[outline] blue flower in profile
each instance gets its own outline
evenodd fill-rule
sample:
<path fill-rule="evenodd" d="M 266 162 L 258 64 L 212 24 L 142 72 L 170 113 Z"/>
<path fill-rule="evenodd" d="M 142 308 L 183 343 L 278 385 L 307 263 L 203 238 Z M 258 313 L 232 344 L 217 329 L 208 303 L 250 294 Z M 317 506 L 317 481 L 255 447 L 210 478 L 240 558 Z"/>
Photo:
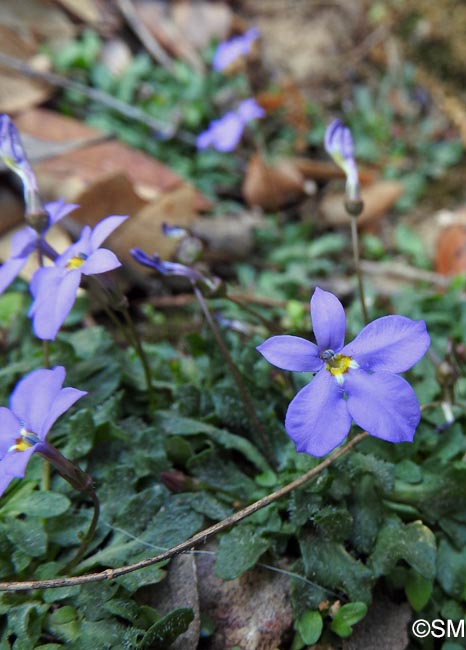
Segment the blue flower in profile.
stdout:
<path fill-rule="evenodd" d="M 285 335 L 271 337 L 256 348 L 268 361 L 281 369 L 299 372 L 316 372 L 315 378 L 297 394 L 288 407 L 285 422 L 286 431 L 295 444 L 297 451 L 319 457 L 327 454 L 340 444 L 348 434 L 353 421 L 373 436 L 393 443 L 411 442 L 420 419 L 420 406 L 411 385 L 398 374 L 406 371 L 421 359 L 431 343 L 424 321 L 416 321 L 397 315 L 382 317 L 366 325 L 352 342 L 344 345 L 346 322 L 343 306 L 333 294 L 316 288 L 310 303 L 312 323 L 317 345 L 300 337 Z"/>
<path fill-rule="evenodd" d="M 259 31 L 255 28 L 251 28 L 243 34 L 232 38 L 219 44 L 215 52 L 212 64 L 215 71 L 223 71 L 240 58 L 248 55 L 254 42 L 259 38 Z"/>
<path fill-rule="evenodd" d="M 242 136 L 245 126 L 251 121 L 255 119 L 264 117 L 265 112 L 254 98 L 249 98 L 242 101 L 235 111 L 228 112 L 217 120 L 213 120 L 209 126 L 208 129 L 198 135 L 196 143 L 198 149 L 203 150 L 210 147 L 222 152 L 234 151 Z"/>
<path fill-rule="evenodd" d="M 33 371 L 19 381 L 11 396 L 9 408 L 0 407 L 0 496 L 4 492 L 12 479 L 24 477 L 26 467 L 33 453 L 37 452 L 53 457 L 53 449 L 46 440 L 48 434 L 55 421 L 77 401 L 88 393 L 70 387 L 62 388 L 66 370 L 62 367 L 56 367 L 52 369 L 39 369 Z"/>
<path fill-rule="evenodd" d="M 351 201 L 359 201 L 359 177 L 356 163 L 354 155 L 354 145 L 350 129 L 343 124 L 339 119 L 334 119 L 327 128 L 325 134 L 324 145 L 327 152 L 333 159 L 338 166 L 345 172 L 346 178 L 346 190 L 347 198 Z"/>
<path fill-rule="evenodd" d="M 114 215 L 101 220 L 92 230 L 89 226 L 84 226 L 79 240 L 67 248 L 65 252 L 57 257 L 53 266 L 40 267 L 35 273 L 30 284 L 30 289 L 34 299 L 28 315 L 33 319 L 33 328 L 37 337 L 44 340 L 53 340 L 72 308 L 83 275 L 93 275 L 107 272 L 122 265 L 113 252 L 100 246 L 103 242 L 122 222 L 126 220 L 127 216 Z"/>

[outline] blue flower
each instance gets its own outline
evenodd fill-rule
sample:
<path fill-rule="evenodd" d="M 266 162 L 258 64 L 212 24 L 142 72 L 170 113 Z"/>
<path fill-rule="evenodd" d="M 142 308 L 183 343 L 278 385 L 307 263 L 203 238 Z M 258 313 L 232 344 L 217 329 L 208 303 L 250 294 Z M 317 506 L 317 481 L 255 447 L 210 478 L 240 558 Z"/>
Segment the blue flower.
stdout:
<path fill-rule="evenodd" d="M 196 143 L 198 149 L 202 150 L 211 147 L 219 151 L 226 152 L 233 151 L 238 144 L 242 136 L 245 126 L 254 119 L 264 117 L 265 112 L 256 101 L 254 98 L 248 98 L 240 103 L 236 110 L 228 112 L 217 120 L 213 120 L 209 126 L 208 129 L 198 135 Z"/>
<path fill-rule="evenodd" d="M 74 303 L 81 280 L 82 275 L 93 275 L 103 273 L 121 266 L 120 262 L 113 252 L 100 246 L 103 242 L 127 217 L 116 215 L 105 218 L 92 229 L 88 226 L 84 226 L 79 240 L 73 244 L 55 260 L 55 265 L 39 268 L 35 273 L 30 284 L 30 289 L 34 299 L 28 315 L 33 319 L 33 328 L 37 337 L 44 340 L 53 340 L 70 311 Z"/>
<path fill-rule="evenodd" d="M 257 29 L 251 28 L 241 35 L 232 38 L 219 44 L 214 55 L 212 65 L 215 71 L 222 71 L 226 69 L 239 58 L 246 55 L 250 52 L 252 45 L 259 37 L 259 33 Z"/>
<path fill-rule="evenodd" d="M 42 230 L 39 235 L 34 228 L 27 226 L 16 233 L 12 239 L 12 248 L 11 255 L 0 268 L 0 294 L 4 292 L 6 289 L 22 270 L 31 254 L 38 250 L 51 259 L 55 259 L 58 255 L 48 244 L 45 239 L 48 229 L 77 207 L 79 207 L 75 204 L 67 204 L 62 200 L 57 201 L 46 204 L 45 209 L 48 215 L 48 227 Z"/>
<path fill-rule="evenodd" d="M 202 282 L 209 282 L 209 280 L 196 270 L 182 264 L 168 261 L 163 261 L 155 252 L 151 257 L 141 249 L 137 247 L 130 249 L 130 253 L 135 260 L 142 265 L 156 270 L 163 275 L 185 277 L 195 284 L 199 281 Z"/>
<path fill-rule="evenodd" d="M 310 303 L 312 323 L 317 345 L 299 337 L 286 335 L 270 337 L 256 349 L 271 363 L 281 369 L 302 372 L 317 372 L 313 380 L 298 393 L 289 405 L 285 422 L 286 432 L 295 443 L 297 451 L 320 457 L 328 453 L 340 444 L 349 432 L 352 421 L 372 435 L 390 442 L 411 442 L 420 419 L 420 408 L 415 393 L 407 381 L 398 375 L 410 368 L 422 358 L 431 343 L 424 321 L 414 321 L 403 316 L 393 315 L 380 318 L 365 326 L 357 337 L 345 347 L 344 340 L 346 323 L 344 310 L 338 299 L 331 293 L 316 288 Z"/>
<path fill-rule="evenodd" d="M 9 408 L 0 407 L 0 496 L 14 477 L 23 478 L 29 460 L 34 452 L 48 452 L 47 435 L 54 422 L 79 399 L 87 393 L 70 387 L 62 388 L 65 377 L 65 370 L 62 366 L 51 369 L 43 369 L 35 370 L 26 376 L 18 383 L 11 396 Z"/>
<path fill-rule="evenodd" d="M 351 201 L 359 201 L 359 180 L 357 167 L 354 155 L 354 147 L 351 132 L 339 119 L 335 119 L 326 129 L 324 144 L 327 152 L 333 159 L 338 166 L 345 172 L 346 178 L 346 190 L 347 198 Z"/>

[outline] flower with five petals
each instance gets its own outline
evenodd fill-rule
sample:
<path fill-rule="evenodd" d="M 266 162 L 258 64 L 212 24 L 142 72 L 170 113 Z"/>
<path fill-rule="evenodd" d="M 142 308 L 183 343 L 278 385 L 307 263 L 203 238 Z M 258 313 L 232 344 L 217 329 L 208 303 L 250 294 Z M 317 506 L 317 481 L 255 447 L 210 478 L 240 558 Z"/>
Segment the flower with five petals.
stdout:
<path fill-rule="evenodd" d="M 344 345 L 346 321 L 343 307 L 334 294 L 316 288 L 310 306 L 313 329 L 317 344 L 299 337 L 286 335 L 271 337 L 256 348 L 270 363 L 285 370 L 317 373 L 312 381 L 299 391 L 288 407 L 285 422 L 286 431 L 295 444 L 298 452 L 305 452 L 318 457 L 326 455 L 341 443 L 348 433 L 353 421 L 373 436 L 391 442 L 411 442 L 420 419 L 420 406 L 411 385 L 398 374 L 406 371 L 419 361 L 431 344 L 424 321 L 415 321 L 400 315 L 391 315 L 379 318 L 365 326 L 353 341 Z"/>

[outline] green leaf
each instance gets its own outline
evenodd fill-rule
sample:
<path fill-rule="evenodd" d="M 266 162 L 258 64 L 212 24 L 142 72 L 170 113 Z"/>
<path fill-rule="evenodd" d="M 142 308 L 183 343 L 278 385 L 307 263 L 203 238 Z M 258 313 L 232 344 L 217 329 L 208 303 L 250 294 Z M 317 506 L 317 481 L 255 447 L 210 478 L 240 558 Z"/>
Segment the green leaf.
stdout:
<path fill-rule="evenodd" d="M 226 449 L 233 449 L 241 453 L 262 472 L 270 471 L 270 467 L 265 459 L 255 446 L 245 438 L 196 420 L 178 416 L 170 412 L 164 412 L 160 411 L 157 415 L 157 419 L 168 435 L 172 435 L 187 436 L 205 433 L 215 442 Z"/>
<path fill-rule="evenodd" d="M 249 525 L 237 525 L 230 531 L 221 536 L 215 562 L 215 571 L 218 576 L 225 580 L 231 580 L 236 578 L 249 569 L 253 567 L 261 556 L 270 547 L 270 542 L 266 539 L 258 535 L 254 527 Z"/>
<path fill-rule="evenodd" d="M 400 559 L 404 560 L 415 570 L 427 579 L 431 579 L 435 576 L 436 564 L 436 546 L 435 537 L 431 530 L 420 521 L 416 521 L 406 525 L 397 517 L 389 517 L 379 534 L 370 561 L 376 576 L 387 575 Z"/>
<path fill-rule="evenodd" d="M 342 544 L 329 541 L 317 535 L 308 534 L 300 540 L 301 550 L 307 577 L 318 584 L 333 590 L 342 590 L 351 600 L 369 602 L 371 598 L 370 588 L 372 581 L 372 573 L 369 568 L 351 556 Z"/>
<path fill-rule="evenodd" d="M 13 519 L 5 521 L 5 531 L 7 536 L 14 545 L 14 546 L 28 557 L 40 557 L 45 554 L 47 546 L 47 537 L 44 531 L 42 522 L 34 518 L 26 519 Z"/>
<path fill-rule="evenodd" d="M 429 601 L 433 591 L 433 582 L 431 579 L 427 579 L 415 571 L 411 570 L 406 581 L 405 588 L 406 595 L 411 606 L 417 612 L 421 611 Z"/>
<path fill-rule="evenodd" d="M 352 602 L 344 605 L 337 611 L 329 627 L 335 633 L 342 638 L 348 638 L 352 633 L 352 626 L 359 622 L 367 614 L 367 605 L 362 602 Z"/>
<path fill-rule="evenodd" d="M 165 650 L 177 639 L 179 635 L 184 633 L 188 628 L 194 617 L 193 611 L 188 608 L 180 608 L 171 612 L 158 621 L 148 629 L 143 638 L 141 644 L 141 648 L 155 650 Z"/>
<path fill-rule="evenodd" d="M 20 492 L 10 499 L 2 510 L 2 514 L 5 513 L 14 516 L 21 514 L 33 516 L 40 518 L 50 518 L 58 516 L 67 511 L 70 507 L 70 500 L 64 495 L 46 491 L 34 491 L 27 494 Z"/>
<path fill-rule="evenodd" d="M 447 540 L 443 539 L 439 543 L 437 568 L 437 578 L 444 591 L 451 596 L 459 600 L 466 599 L 466 555 L 463 549 L 458 551 L 451 546 Z"/>
<path fill-rule="evenodd" d="M 322 633 L 323 627 L 323 622 L 322 617 L 319 611 L 307 611 L 299 617 L 296 623 L 296 628 L 305 644 L 311 645 L 317 643 Z"/>
<path fill-rule="evenodd" d="M 51 632 L 59 638 L 67 642 L 75 640 L 79 635 L 79 630 L 78 615 L 75 609 L 68 604 L 53 611 L 48 620 L 48 626 Z"/>

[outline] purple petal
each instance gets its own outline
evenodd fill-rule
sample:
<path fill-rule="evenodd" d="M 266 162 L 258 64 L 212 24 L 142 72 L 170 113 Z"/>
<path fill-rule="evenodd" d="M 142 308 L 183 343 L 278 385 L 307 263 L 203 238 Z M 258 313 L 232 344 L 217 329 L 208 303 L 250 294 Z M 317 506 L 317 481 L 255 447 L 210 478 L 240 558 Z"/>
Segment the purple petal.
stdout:
<path fill-rule="evenodd" d="M 344 161 L 354 159 L 354 147 L 351 132 L 339 119 L 334 119 L 327 128 L 325 133 L 324 144 L 326 150 L 334 159 L 337 164 L 341 164 L 339 160 L 343 159 Z"/>
<path fill-rule="evenodd" d="M 331 293 L 324 291 L 317 287 L 311 299 L 310 307 L 313 331 L 320 351 L 328 350 L 329 349 L 338 352 L 342 347 L 344 343 L 346 324 L 346 320 L 343 307 L 337 297 Z"/>
<path fill-rule="evenodd" d="M 419 361 L 427 350 L 430 344 L 430 338 L 426 329 L 425 321 L 415 321 L 404 316 L 390 315 L 375 320 L 364 327 L 357 337 L 343 348 L 342 353 L 353 358 L 361 368 L 372 371 L 383 371 L 398 373 L 406 371 Z"/>
<path fill-rule="evenodd" d="M 45 208 L 49 216 L 50 222 L 50 226 L 56 223 L 67 215 L 74 210 L 80 206 L 77 204 L 71 204 L 65 203 L 64 199 L 60 198 L 59 200 L 47 203 L 45 206 Z"/>
<path fill-rule="evenodd" d="M 323 362 L 319 357 L 319 350 L 316 345 L 300 337 L 285 335 L 270 337 L 256 348 L 265 358 L 268 362 L 282 369 L 299 372 L 312 372 L 320 370 L 323 366 Z"/>
<path fill-rule="evenodd" d="M 238 58 L 249 53 L 252 44 L 259 36 L 258 29 L 252 28 L 242 35 L 234 37 L 227 41 L 220 43 L 217 47 L 212 63 L 213 69 L 217 71 L 222 71 L 226 68 Z"/>
<path fill-rule="evenodd" d="M 43 440 L 48 432 L 51 428 L 56 420 L 64 413 L 78 400 L 88 393 L 85 391 L 81 391 L 71 387 L 65 387 L 67 388 L 62 388 L 56 396 L 52 403 L 47 417 L 43 423 L 42 430 L 38 432 L 39 437 Z"/>
<path fill-rule="evenodd" d="M 114 269 L 122 265 L 121 263 L 113 252 L 107 249 L 99 249 L 92 253 L 79 269 L 82 274 L 89 275 L 103 273 Z"/>
<path fill-rule="evenodd" d="M 346 401 L 343 398 L 343 392 L 333 376 L 325 370 L 321 370 L 310 383 L 297 394 L 290 404 L 286 415 L 285 426 L 287 433 L 295 443 L 298 452 L 305 452 L 311 455 L 319 457 L 326 455 L 341 443 L 349 432 L 351 425 L 351 417 L 348 412 Z"/>
<path fill-rule="evenodd" d="M 3 458 L 7 453 L 11 446 L 15 444 L 16 440 L 20 434 L 21 424 L 18 419 L 10 409 L 4 407 L 0 407 L 0 430 L 1 434 L 0 439 L 0 458 Z"/>
<path fill-rule="evenodd" d="M 261 118 L 266 114 L 264 110 L 257 102 L 254 98 L 250 98 L 242 101 L 237 108 L 236 112 L 241 121 L 245 124 L 254 119 Z"/>
<path fill-rule="evenodd" d="M 0 268 L 0 294 L 4 292 L 13 281 L 19 274 L 26 263 L 27 259 L 26 257 L 24 258 L 11 258 L 6 261 Z"/>
<path fill-rule="evenodd" d="M 80 234 L 80 238 L 69 246 L 66 250 L 57 257 L 55 261 L 56 266 L 65 269 L 68 263 L 72 258 L 79 257 L 87 258 L 93 251 L 91 245 L 92 229 L 88 226 L 84 226 Z"/>
<path fill-rule="evenodd" d="M 40 369 L 32 371 L 17 384 L 10 399 L 10 407 L 13 412 L 26 428 L 39 436 L 43 432 L 44 424 L 50 416 L 50 410 L 62 387 L 65 376 L 65 367 L 58 366 L 52 369 Z"/>
<path fill-rule="evenodd" d="M 32 455 L 35 451 L 35 447 L 33 446 L 23 451 L 13 451 L 7 454 L 0 462 L 0 493 L 1 495 L 13 478 L 23 478 L 25 473 L 26 467 Z"/>
<path fill-rule="evenodd" d="M 108 236 L 128 218 L 128 216 L 118 215 L 113 215 L 103 219 L 93 228 L 91 238 L 91 251 L 96 251 L 99 247 Z"/>
<path fill-rule="evenodd" d="M 13 236 L 11 242 L 11 257 L 27 257 L 31 251 L 37 248 L 39 239 L 37 233 L 30 227 L 26 227 L 16 232 Z"/>
<path fill-rule="evenodd" d="M 33 328 L 37 337 L 44 340 L 54 340 L 59 330 L 70 311 L 75 301 L 76 295 L 81 279 L 81 274 L 79 270 L 70 270 L 60 277 L 52 277 L 52 281 L 49 286 L 44 282 L 41 283 L 41 290 L 37 291 L 37 296 L 29 312 L 29 316 L 33 318 Z"/>
<path fill-rule="evenodd" d="M 221 118 L 212 122 L 207 130 L 199 135 L 197 141 L 197 148 L 204 149 L 210 146 L 219 151 L 226 152 L 233 151 L 236 147 L 240 140 L 244 129 L 244 124 L 235 112 L 228 112 Z"/>
<path fill-rule="evenodd" d="M 417 398 L 410 384 L 400 376 L 391 373 L 381 372 L 370 374 L 362 370 L 351 370 L 345 376 L 344 388 L 348 396 L 347 404 L 349 412 L 357 424 L 374 436 L 390 442 L 411 442 L 420 419 L 421 412 Z"/>

